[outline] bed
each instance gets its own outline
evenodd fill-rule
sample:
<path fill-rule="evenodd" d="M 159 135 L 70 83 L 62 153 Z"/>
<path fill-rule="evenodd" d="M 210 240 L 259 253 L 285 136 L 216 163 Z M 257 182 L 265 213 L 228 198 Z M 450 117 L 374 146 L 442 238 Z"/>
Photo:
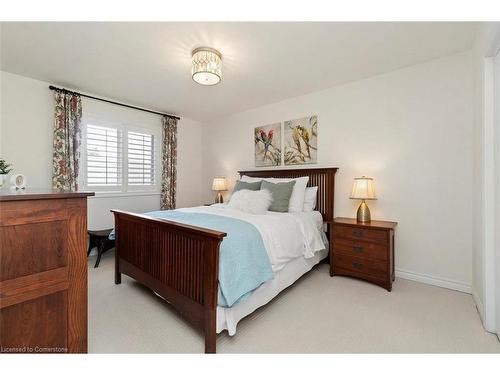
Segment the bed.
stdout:
<path fill-rule="evenodd" d="M 172 305 L 185 319 L 200 330 L 205 336 L 205 353 L 216 353 L 216 334 L 227 329 L 230 335 L 234 334 L 238 321 L 272 299 L 329 254 L 329 249 L 314 252 L 309 258 L 297 257 L 273 269 L 274 277 L 261 285 L 240 302 L 228 307 L 218 306 L 219 276 L 219 253 L 222 242 L 227 236 L 226 232 L 214 230 L 170 220 L 117 210 L 113 210 L 115 221 L 116 244 L 115 249 L 115 284 L 121 284 L 121 274 L 127 275 L 149 288 Z M 239 171 L 240 176 L 264 178 L 293 178 L 309 176 L 308 186 L 318 186 L 316 209 L 321 220 L 317 225 L 324 226 L 329 232 L 334 210 L 334 187 L 336 168 L 316 168 L 312 169 L 289 169 L 254 171 Z"/>

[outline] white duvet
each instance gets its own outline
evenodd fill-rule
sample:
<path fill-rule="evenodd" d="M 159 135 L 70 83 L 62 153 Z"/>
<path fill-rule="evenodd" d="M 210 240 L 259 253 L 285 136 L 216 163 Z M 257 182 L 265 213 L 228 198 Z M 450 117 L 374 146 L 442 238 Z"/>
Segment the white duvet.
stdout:
<path fill-rule="evenodd" d="M 322 230 L 323 222 L 321 214 L 317 211 L 309 212 L 287 213 L 280 213 L 268 211 L 265 215 L 256 215 L 229 208 L 226 204 L 217 204 L 210 206 L 203 206 L 178 209 L 181 211 L 190 212 L 196 212 L 220 215 L 242 220 L 254 225 L 260 233 L 271 264 L 274 272 L 281 270 L 289 261 L 299 257 L 312 258 L 316 252 L 325 249 L 325 245 L 322 238 Z"/>

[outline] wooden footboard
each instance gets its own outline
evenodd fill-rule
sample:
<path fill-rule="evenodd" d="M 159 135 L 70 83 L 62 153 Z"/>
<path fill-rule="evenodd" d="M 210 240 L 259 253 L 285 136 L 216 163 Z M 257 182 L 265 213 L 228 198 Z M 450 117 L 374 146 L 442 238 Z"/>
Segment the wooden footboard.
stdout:
<path fill-rule="evenodd" d="M 219 247 L 226 233 L 211 230 L 117 210 L 112 210 L 115 217 L 116 240 L 115 245 L 115 283 L 120 285 L 122 272 L 156 292 L 168 301 L 184 318 L 203 331 L 205 338 L 205 353 L 216 353 L 216 317 L 218 282 Z"/>

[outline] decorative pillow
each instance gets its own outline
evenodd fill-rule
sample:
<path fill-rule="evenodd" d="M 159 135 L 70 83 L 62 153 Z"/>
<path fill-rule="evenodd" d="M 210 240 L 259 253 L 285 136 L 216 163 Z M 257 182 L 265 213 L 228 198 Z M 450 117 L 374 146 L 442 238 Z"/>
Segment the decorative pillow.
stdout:
<path fill-rule="evenodd" d="M 261 190 L 269 190 L 272 194 L 272 202 L 269 208 L 270 211 L 281 212 L 289 212 L 289 205 L 293 190 L 296 181 L 285 182 L 277 183 L 272 183 L 264 180 L 262 181 Z"/>
<path fill-rule="evenodd" d="M 296 181 L 296 184 L 294 186 L 288 209 L 289 212 L 302 212 L 304 208 L 304 204 L 305 192 L 309 178 L 308 176 L 296 178 L 265 178 L 251 177 L 244 175 L 241 177 L 241 181 L 250 182 L 266 181 L 274 183 L 288 182 L 292 181 Z"/>
<path fill-rule="evenodd" d="M 251 182 L 257 182 L 265 180 L 268 181 L 272 178 L 265 178 L 255 177 L 251 177 L 246 175 L 242 175 L 240 181 Z"/>
<path fill-rule="evenodd" d="M 248 190 L 255 191 L 260 190 L 261 185 L 261 181 L 255 182 L 245 182 L 240 180 L 238 181 L 237 181 L 235 186 L 233 190 L 233 193 L 238 191 L 241 190 Z"/>
<path fill-rule="evenodd" d="M 315 210 L 317 199 L 317 195 L 318 187 L 316 186 L 314 187 L 307 187 L 305 193 L 304 207 L 303 211 L 306 212 L 311 212 Z"/>
<path fill-rule="evenodd" d="M 266 190 L 261 190 L 255 191 L 244 189 L 233 193 L 229 202 L 228 205 L 229 208 L 235 209 L 252 214 L 265 214 L 268 210 L 272 202 L 272 195 L 270 191 Z"/>

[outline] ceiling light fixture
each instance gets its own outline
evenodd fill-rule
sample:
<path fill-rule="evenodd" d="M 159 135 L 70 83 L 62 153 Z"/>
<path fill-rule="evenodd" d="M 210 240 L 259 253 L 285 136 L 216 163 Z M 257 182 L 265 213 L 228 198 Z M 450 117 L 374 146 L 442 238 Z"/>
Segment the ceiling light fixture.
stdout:
<path fill-rule="evenodd" d="M 212 48 L 205 47 L 201 47 L 192 51 L 192 77 L 194 81 L 202 85 L 216 85 L 221 81 L 222 77 L 222 56 L 220 52 Z"/>

